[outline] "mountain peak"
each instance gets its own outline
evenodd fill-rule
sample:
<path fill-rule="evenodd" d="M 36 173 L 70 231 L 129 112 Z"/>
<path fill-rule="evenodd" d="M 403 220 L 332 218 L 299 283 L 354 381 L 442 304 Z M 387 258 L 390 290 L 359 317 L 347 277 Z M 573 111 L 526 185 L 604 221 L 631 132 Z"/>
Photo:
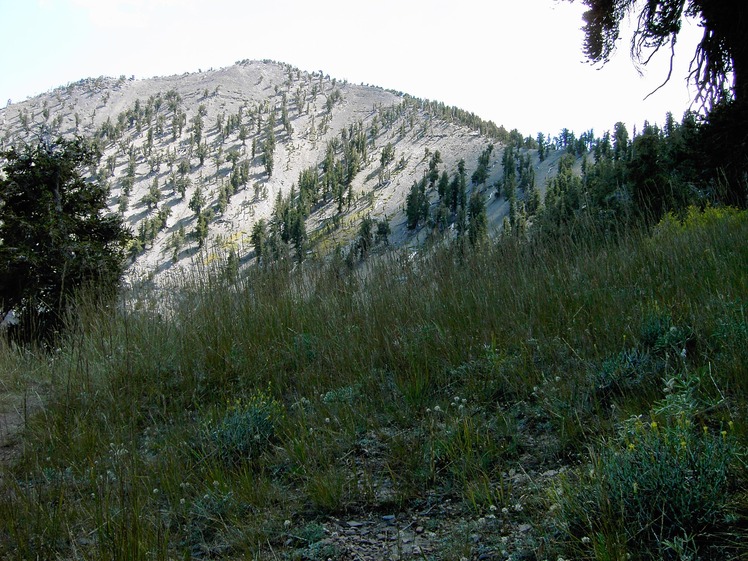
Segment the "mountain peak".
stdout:
<path fill-rule="evenodd" d="M 247 262 L 257 256 L 250 236 L 257 223 L 273 224 L 277 205 L 290 196 L 300 198 L 304 173 L 314 184 L 313 193 L 304 192 L 304 256 L 321 256 L 335 247 L 350 247 L 364 218 L 389 223 L 389 241 L 396 245 L 421 243 L 433 228 L 408 229 L 404 211 L 411 186 L 429 173 L 430 155 L 439 152 L 438 173 L 454 174 L 461 159 L 471 171 L 488 144 L 502 145 L 510 138 L 504 129 L 461 110 L 376 87 L 350 84 L 318 71 L 306 72 L 287 64 L 270 61 L 241 60 L 229 67 L 146 79 L 98 77 L 80 80 L 0 110 L 0 140 L 3 146 L 32 139 L 42 130 L 65 136 L 78 134 L 95 139 L 103 153 L 98 167 L 91 174 L 111 187 L 110 210 L 121 213 L 135 234 L 130 273 L 132 278 L 160 276 L 232 254 Z M 492 152 L 487 180 L 477 187 L 486 197 L 489 217 L 499 223 L 509 208 L 489 187 L 501 149 Z M 432 180 L 424 204 L 436 207 L 439 198 Z M 293 245 L 287 233 L 281 232 L 285 243 Z M 392 156 L 381 157 L 386 149 Z"/>

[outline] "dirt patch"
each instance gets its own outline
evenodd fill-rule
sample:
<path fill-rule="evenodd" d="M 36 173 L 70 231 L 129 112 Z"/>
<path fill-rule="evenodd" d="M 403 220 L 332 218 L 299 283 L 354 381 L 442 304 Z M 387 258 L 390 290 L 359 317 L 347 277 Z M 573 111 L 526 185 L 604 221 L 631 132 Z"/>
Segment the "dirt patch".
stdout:
<path fill-rule="evenodd" d="M 43 399 L 38 389 L 33 388 L 21 393 L 6 393 L 0 396 L 0 464 L 7 464 L 17 458 L 21 450 L 21 434 L 29 419 L 43 408 Z"/>

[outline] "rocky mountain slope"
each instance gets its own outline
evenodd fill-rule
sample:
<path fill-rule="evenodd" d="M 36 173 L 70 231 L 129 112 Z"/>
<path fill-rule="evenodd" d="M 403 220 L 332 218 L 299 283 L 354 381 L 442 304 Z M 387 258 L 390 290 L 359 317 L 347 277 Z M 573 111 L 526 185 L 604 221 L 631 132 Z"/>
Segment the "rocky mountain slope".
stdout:
<path fill-rule="evenodd" d="M 306 192 L 304 257 L 323 256 L 336 246 L 346 250 L 356 238 L 362 218 L 390 224 L 390 245 L 421 244 L 434 228 L 427 223 L 411 230 L 406 227 L 405 201 L 412 184 L 424 177 L 437 150 L 441 156 L 437 169 L 452 176 L 463 158 L 469 179 L 477 165 L 478 158 L 490 143 L 496 146 L 489 159 L 487 180 L 476 188 L 468 181 L 468 192 L 480 187 L 487 203 L 489 228 L 500 226 L 510 207 L 504 198 L 497 197 L 493 184 L 500 175 L 503 146 L 509 142 L 522 143 L 522 137 L 516 130 L 511 133 L 468 112 L 375 87 L 349 84 L 317 72 L 310 73 L 276 62 L 241 61 L 228 68 L 145 80 L 103 78 L 81 80 L 0 110 L 0 143 L 3 147 L 45 136 L 82 134 L 96 139 L 103 153 L 98 167 L 90 173 L 111 185 L 111 209 L 122 214 L 136 236 L 132 249 L 131 278 L 158 278 L 233 255 L 245 264 L 256 256 L 250 233 L 260 219 L 270 223 L 274 208 L 290 197 L 299 199 L 302 183 L 314 192 Z M 531 157 L 539 188 L 554 162 L 552 157 L 541 164 L 533 151 Z M 433 213 L 439 196 L 433 186 L 426 194 Z"/>

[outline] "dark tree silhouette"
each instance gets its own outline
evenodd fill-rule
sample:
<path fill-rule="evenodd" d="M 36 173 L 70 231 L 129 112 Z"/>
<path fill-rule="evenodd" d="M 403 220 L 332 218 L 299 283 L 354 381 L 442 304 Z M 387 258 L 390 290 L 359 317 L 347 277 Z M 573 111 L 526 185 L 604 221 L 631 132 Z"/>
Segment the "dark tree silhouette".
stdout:
<path fill-rule="evenodd" d="M 94 287 L 101 296 L 113 295 L 123 271 L 124 247 L 130 237 L 118 214 L 105 214 L 109 190 L 106 184 L 83 179 L 80 171 L 97 163 L 101 156 L 91 144 L 80 138 L 71 140 L 41 141 L 37 145 L 10 149 L 0 154 L 0 161 L 4 161 L 4 176 L 0 175 L 0 312 L 5 315 L 12 311 L 19 319 L 17 332 L 26 340 L 47 340 L 61 327 L 65 312 L 76 292 L 82 288 Z"/>
<path fill-rule="evenodd" d="M 638 10 L 637 27 L 631 41 L 631 55 L 638 62 L 646 65 L 654 53 L 664 47 L 671 49 L 671 61 L 684 16 L 697 19 L 704 31 L 691 63 L 690 77 L 699 89 L 700 98 L 711 105 L 725 99 L 725 94 L 731 89 L 736 99 L 744 100 L 748 93 L 748 4 L 743 0 L 650 0 L 640 3 L 633 0 L 582 0 L 588 8 L 584 15 L 585 55 L 593 62 L 607 62 L 615 48 L 616 42 L 620 34 L 620 23 L 629 12 Z M 732 87 L 727 84 L 731 74 L 733 81 Z"/>
<path fill-rule="evenodd" d="M 698 87 L 698 98 L 707 112 L 696 143 L 701 149 L 703 157 L 702 174 L 705 180 L 711 183 L 717 199 L 724 203 L 744 207 L 748 205 L 748 92 L 748 3 L 744 0 L 649 0 L 640 3 L 635 0 L 581 0 L 589 9 L 584 13 L 585 33 L 584 52 L 590 61 L 604 63 L 609 60 L 620 34 L 620 22 L 630 12 L 638 14 L 637 26 L 631 41 L 631 57 L 645 66 L 655 53 L 664 47 L 671 51 L 671 65 L 665 83 L 671 78 L 672 62 L 677 39 L 684 17 L 696 18 L 704 31 L 691 63 L 689 79 Z"/>

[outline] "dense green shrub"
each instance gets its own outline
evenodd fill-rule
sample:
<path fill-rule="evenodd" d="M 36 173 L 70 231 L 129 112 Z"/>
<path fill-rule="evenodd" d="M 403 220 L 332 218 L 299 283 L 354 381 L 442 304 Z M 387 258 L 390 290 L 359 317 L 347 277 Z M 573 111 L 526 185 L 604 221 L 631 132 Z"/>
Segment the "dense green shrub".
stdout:
<path fill-rule="evenodd" d="M 624 421 L 618 435 L 604 441 L 593 454 L 589 472 L 581 474 L 578 482 L 565 481 L 560 502 L 563 523 L 570 536 L 569 547 L 576 555 L 597 559 L 627 559 L 629 555 L 639 559 L 729 558 L 731 544 L 739 542 L 738 511 L 734 497 L 745 453 L 734 435 L 734 421 L 707 416 L 707 412 L 717 410 L 720 402 L 709 402 L 703 397 L 701 377 L 697 374 L 679 376 L 666 382 L 666 397 L 654 406 L 649 417 L 635 416 Z"/>
<path fill-rule="evenodd" d="M 204 421 L 198 444 L 199 453 L 204 457 L 213 459 L 230 466 L 236 466 L 256 458 L 275 437 L 276 426 L 283 414 L 282 405 L 262 391 L 258 391 L 245 400 L 238 400 L 224 409 L 220 417 L 210 416 Z"/>

